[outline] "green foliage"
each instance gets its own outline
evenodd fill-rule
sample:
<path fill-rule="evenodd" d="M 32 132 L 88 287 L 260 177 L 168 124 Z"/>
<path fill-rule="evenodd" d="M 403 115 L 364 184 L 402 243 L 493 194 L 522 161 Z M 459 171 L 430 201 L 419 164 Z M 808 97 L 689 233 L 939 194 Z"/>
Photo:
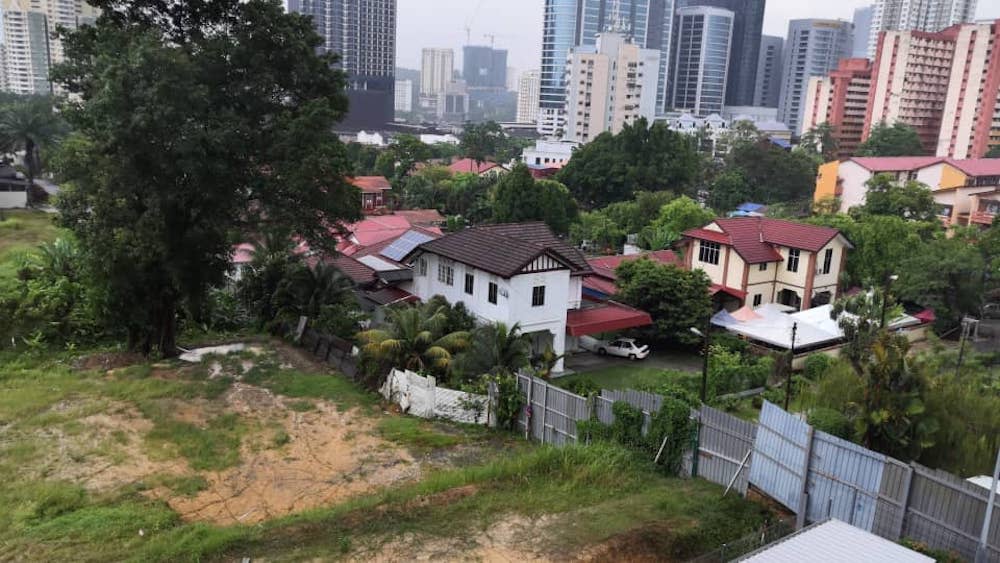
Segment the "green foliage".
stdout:
<path fill-rule="evenodd" d="M 460 139 L 460 148 L 464 156 L 479 162 L 483 162 L 493 159 L 499 159 L 510 141 L 500 125 L 494 121 L 488 121 L 481 123 L 465 123 Z"/>
<path fill-rule="evenodd" d="M 873 126 L 867 139 L 860 145 L 855 153 L 856 156 L 879 156 L 883 157 L 890 156 L 919 156 L 925 154 L 919 135 L 913 127 L 897 121 L 893 125 L 889 126 L 884 123 L 880 123 Z"/>
<path fill-rule="evenodd" d="M 805 361 L 803 373 L 806 378 L 815 381 L 829 370 L 834 361 L 830 356 L 822 353 L 815 353 L 808 356 Z"/>
<path fill-rule="evenodd" d="M 704 208 L 693 200 L 685 196 L 681 196 L 662 206 L 658 216 L 652 223 L 653 229 L 666 234 L 666 238 L 668 245 L 680 239 L 683 232 L 689 229 L 705 226 L 716 218 L 716 213 L 710 209 Z"/>
<path fill-rule="evenodd" d="M 376 174 L 376 161 L 380 154 L 379 150 L 375 146 L 362 144 L 355 142 L 345 143 L 345 157 L 349 163 L 350 167 L 347 173 L 353 176 L 364 176 Z"/>
<path fill-rule="evenodd" d="M 743 194 L 753 194 L 753 200 L 759 203 L 770 204 L 810 198 L 814 188 L 817 169 L 817 165 L 811 156 L 800 151 L 786 151 L 765 139 L 754 142 L 737 143 L 732 149 L 726 159 L 726 170 L 733 174 L 741 174 L 743 181 L 742 185 L 736 176 L 730 176 L 722 186 L 732 191 L 728 194 L 724 192 L 718 196 L 728 203 Z"/>
<path fill-rule="evenodd" d="M 145 438 L 154 451 L 174 451 L 187 459 L 191 467 L 196 470 L 218 470 L 236 465 L 240 460 L 240 438 L 245 429 L 237 414 L 226 414 L 210 419 L 204 427 L 170 418 L 166 413 L 153 412 L 148 407 L 144 412 L 154 420 L 154 427 Z"/>
<path fill-rule="evenodd" d="M 709 188 L 708 204 L 712 209 L 727 210 L 732 210 L 741 204 L 755 199 L 756 193 L 740 169 L 726 170 L 715 178 Z"/>
<path fill-rule="evenodd" d="M 592 380 L 587 378 L 577 378 L 568 382 L 562 386 L 566 390 L 583 397 L 589 397 L 599 395 L 601 391 L 601 386 L 600 386 Z"/>
<path fill-rule="evenodd" d="M 833 128 L 829 123 L 825 122 L 814 127 L 801 136 L 800 143 L 800 149 L 804 150 L 807 154 L 815 155 L 820 158 L 823 162 L 829 162 L 837 158 L 838 145 Z"/>
<path fill-rule="evenodd" d="M 274 321 L 293 327 L 301 316 L 305 316 L 312 321 L 311 326 L 320 332 L 337 335 L 343 338 L 351 338 L 356 332 L 363 316 L 357 306 L 352 293 L 353 285 L 341 272 L 331 265 L 319 261 L 312 269 L 303 263 L 297 263 L 286 269 L 284 276 L 277 284 L 272 300 L 276 310 Z"/>
<path fill-rule="evenodd" d="M 808 423 L 816 429 L 841 438 L 850 440 L 853 435 L 853 430 L 851 422 L 846 415 L 839 411 L 825 407 L 819 407 L 809 411 L 808 416 Z"/>
<path fill-rule="evenodd" d="M 432 423 L 421 419 L 409 416 L 395 416 L 383 418 L 378 425 L 378 431 L 380 435 L 387 439 L 421 451 L 452 447 L 464 441 L 461 436 L 443 433 L 435 430 Z"/>
<path fill-rule="evenodd" d="M 708 397 L 714 397 L 764 386 L 774 367 L 774 360 L 768 356 L 756 356 L 752 354 L 741 354 L 727 349 L 714 343 L 710 348 L 708 376 Z"/>
<path fill-rule="evenodd" d="M 453 371 L 467 379 L 474 379 L 485 374 L 515 373 L 519 370 L 530 365 L 531 357 L 531 337 L 521 332 L 520 325 L 516 323 L 509 327 L 505 323 L 497 322 L 478 327 L 473 331 L 468 348 L 460 353 L 456 359 Z"/>
<path fill-rule="evenodd" d="M 504 373 L 499 373 L 485 378 L 490 382 L 494 383 L 497 389 L 496 412 L 497 427 L 509 430 L 516 430 L 519 416 L 524 405 L 524 400 L 518 385 L 518 380 L 516 374 Z"/>
<path fill-rule="evenodd" d="M 22 96 L 0 104 L 0 145 L 5 152 L 12 153 L 23 151 L 26 175 L 29 186 L 34 186 L 34 180 L 43 168 L 42 152 L 53 147 L 66 132 L 66 126 L 59 114 L 54 109 L 53 99 L 46 96 Z M 29 204 L 34 202 L 34 187 L 29 192 Z"/>
<path fill-rule="evenodd" d="M 523 164 L 518 164 L 512 171 L 502 177 L 495 187 L 493 217 L 496 222 L 502 223 L 536 221 L 543 221 L 557 234 L 567 234 L 571 223 L 575 221 L 577 216 L 577 206 L 565 185 L 551 180 L 534 181 L 528 168 Z"/>
<path fill-rule="evenodd" d="M 579 221 L 570 226 L 570 237 L 574 244 L 580 244 L 588 240 L 597 252 L 612 254 L 626 241 L 626 232 L 617 224 L 610 219 L 607 214 L 601 210 L 593 212 L 584 212 L 579 215 Z"/>
<path fill-rule="evenodd" d="M 454 355 L 468 346 L 469 333 L 465 331 L 447 333 L 443 331 L 448 319 L 446 307 L 442 306 L 432 310 L 424 308 L 405 305 L 388 309 L 385 328 L 362 331 L 356 336 L 362 345 L 362 359 L 369 359 L 382 365 L 424 373 L 440 375 L 448 373 Z"/>
<path fill-rule="evenodd" d="M 940 332 L 957 326 L 964 315 L 977 315 L 982 302 L 984 275 L 986 268 L 982 255 L 976 247 L 958 238 L 933 239 L 910 249 L 900 264 L 898 271 L 899 279 L 892 287 L 901 299 L 918 303 L 923 306 L 933 308 L 936 316 L 935 326 Z"/>
<path fill-rule="evenodd" d="M 670 130 L 666 123 L 656 122 L 650 127 L 644 118 L 634 123 L 626 126 L 616 135 L 606 132 L 576 150 L 571 160 L 557 174 L 556 179 L 566 185 L 579 204 L 587 209 L 595 209 L 612 203 L 631 199 L 636 192 L 641 190 L 654 191 L 672 190 L 691 193 L 701 175 L 701 158 L 693 144 L 685 135 Z"/>
<path fill-rule="evenodd" d="M 709 279 L 701 269 L 685 270 L 673 265 L 666 265 L 644 258 L 635 260 L 624 261 L 617 269 L 619 292 L 618 296 L 625 302 L 650 313 L 654 322 L 653 328 L 647 331 L 649 338 L 661 342 L 666 341 L 684 344 L 692 344 L 700 340 L 688 330 L 693 326 L 703 326 L 711 312 L 711 302 L 708 291 Z"/>
<path fill-rule="evenodd" d="M 911 220 L 933 222 L 937 220 L 937 204 L 929 187 L 923 183 L 913 180 L 906 181 L 902 185 L 889 174 L 878 174 L 866 182 L 866 192 L 864 205 L 860 206 L 860 212 L 875 215 L 889 215 Z"/>
<path fill-rule="evenodd" d="M 333 244 L 328 232 L 330 224 L 360 217 L 358 191 L 341 178 L 349 169 L 344 148 L 332 130 L 346 110 L 345 80 L 332 55 L 317 55 L 322 40 L 306 18 L 284 12 L 279 4 L 263 1 L 220 0 L 209 3 L 137 3 L 118 0 L 94 0 L 101 13 L 95 25 L 63 32 L 67 60 L 52 70 L 53 79 L 71 95 L 62 113 L 75 131 L 59 148 L 57 171 L 66 182 L 58 200 L 62 223 L 80 239 L 88 272 L 105 301 L 103 324 L 127 330 L 129 346 L 146 353 L 175 354 L 177 311 L 201 312 L 209 289 L 221 286 L 230 264 L 230 234 L 255 232 L 264 223 L 283 225 L 317 250 Z"/>

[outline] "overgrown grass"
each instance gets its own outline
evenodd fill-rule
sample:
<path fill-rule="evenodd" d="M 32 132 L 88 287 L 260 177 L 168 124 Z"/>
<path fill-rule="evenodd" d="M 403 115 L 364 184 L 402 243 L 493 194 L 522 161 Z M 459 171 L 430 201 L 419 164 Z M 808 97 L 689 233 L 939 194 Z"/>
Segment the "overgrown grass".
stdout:
<path fill-rule="evenodd" d="M 390 416 L 379 421 L 378 430 L 382 437 L 416 450 L 427 450 L 451 447 L 467 441 L 465 436 L 458 434 L 441 432 L 435 428 L 434 423 L 410 416 Z"/>
<path fill-rule="evenodd" d="M 685 372 L 678 372 L 650 367 L 644 367 L 631 364 L 627 365 L 617 365 L 600 369 L 553 379 L 552 383 L 563 388 L 569 388 L 577 381 L 589 381 L 599 388 L 614 389 L 636 389 L 648 386 L 657 386 L 692 376 Z"/>
<path fill-rule="evenodd" d="M 319 399 L 331 402 L 341 409 L 348 409 L 354 407 L 373 407 L 378 403 L 377 396 L 363 389 L 341 376 L 330 374 L 305 373 L 294 369 L 281 369 L 276 358 L 272 355 L 250 356 L 255 364 L 243 376 L 244 382 L 265 387 L 276 393 L 289 397 L 300 399 Z"/>
<path fill-rule="evenodd" d="M 15 281 L 17 270 L 17 256 L 33 249 L 43 242 L 50 242 L 58 238 L 60 231 L 54 223 L 54 215 L 32 210 L 3 210 L 5 220 L 0 221 L 0 290 Z"/>

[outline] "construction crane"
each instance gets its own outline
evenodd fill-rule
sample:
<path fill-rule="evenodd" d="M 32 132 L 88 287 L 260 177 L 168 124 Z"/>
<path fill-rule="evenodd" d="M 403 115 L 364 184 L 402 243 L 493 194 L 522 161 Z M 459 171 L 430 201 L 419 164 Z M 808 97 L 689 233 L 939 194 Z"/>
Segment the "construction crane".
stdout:
<path fill-rule="evenodd" d="M 483 0 L 478 0 L 472 12 L 466 20 L 464 28 L 467 36 L 466 45 L 469 45 L 471 42 L 471 36 L 472 24 L 482 4 Z"/>
<path fill-rule="evenodd" d="M 485 38 L 489 38 L 490 40 L 490 45 L 491 49 L 495 47 L 495 40 L 497 36 L 494 34 L 484 34 L 483 37 Z"/>

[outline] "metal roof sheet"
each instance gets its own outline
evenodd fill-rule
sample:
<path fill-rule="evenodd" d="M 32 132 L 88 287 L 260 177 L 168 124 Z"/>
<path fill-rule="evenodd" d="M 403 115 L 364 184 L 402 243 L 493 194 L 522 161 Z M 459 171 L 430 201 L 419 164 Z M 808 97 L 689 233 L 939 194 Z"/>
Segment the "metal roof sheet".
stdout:
<path fill-rule="evenodd" d="M 741 559 L 740 561 L 758 563 L 800 563 L 806 561 L 822 561 L 826 563 L 880 563 L 890 561 L 897 563 L 932 563 L 934 559 L 836 519 L 832 519 L 805 528 Z"/>

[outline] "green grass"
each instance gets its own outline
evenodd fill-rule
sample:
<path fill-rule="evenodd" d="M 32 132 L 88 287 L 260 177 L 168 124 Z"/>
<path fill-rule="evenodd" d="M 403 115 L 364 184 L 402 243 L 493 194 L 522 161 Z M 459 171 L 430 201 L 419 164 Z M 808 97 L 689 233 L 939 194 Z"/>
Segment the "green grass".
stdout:
<path fill-rule="evenodd" d="M 177 420 L 158 414 L 151 416 L 155 426 L 145 437 L 151 448 L 159 456 L 170 458 L 179 455 L 185 457 L 194 470 L 218 470 L 237 465 L 240 460 L 240 450 L 241 438 L 247 428 L 238 415 L 230 413 L 211 418 L 204 427 Z"/>
<path fill-rule="evenodd" d="M 15 280 L 17 271 L 17 257 L 25 252 L 32 250 L 42 242 L 50 242 L 58 238 L 60 231 L 54 223 L 54 215 L 38 211 L 28 210 L 3 210 L 5 220 L 0 221 L 0 289 L 11 283 Z"/>
<path fill-rule="evenodd" d="M 244 382 L 261 386 L 281 395 L 298 399 L 320 399 L 334 403 L 338 408 L 347 409 L 354 407 L 374 407 L 378 402 L 377 396 L 361 388 L 342 376 L 331 374 L 306 373 L 291 369 L 280 369 L 276 357 L 265 355 L 257 356 L 249 355 L 255 364 L 243 377 Z M 309 409 L 302 404 L 300 408 Z"/>
<path fill-rule="evenodd" d="M 613 389 L 636 389 L 647 386 L 656 386 L 683 378 L 690 378 L 691 374 L 654 368 L 629 365 L 618 365 L 559 378 L 551 380 L 555 385 L 565 388 L 570 386 L 576 381 L 590 381 L 600 388 Z"/>
<path fill-rule="evenodd" d="M 153 486 L 162 486 L 167 488 L 176 494 L 189 497 L 195 496 L 199 492 L 206 489 L 209 483 L 200 475 L 195 474 L 185 475 L 162 474 L 154 476 L 148 480 L 149 484 Z"/>
<path fill-rule="evenodd" d="M 387 439 L 417 450 L 427 450 L 452 447 L 467 441 L 463 435 L 444 433 L 436 429 L 434 423 L 411 416 L 390 416 L 379 421 L 378 430 L 381 436 Z"/>

